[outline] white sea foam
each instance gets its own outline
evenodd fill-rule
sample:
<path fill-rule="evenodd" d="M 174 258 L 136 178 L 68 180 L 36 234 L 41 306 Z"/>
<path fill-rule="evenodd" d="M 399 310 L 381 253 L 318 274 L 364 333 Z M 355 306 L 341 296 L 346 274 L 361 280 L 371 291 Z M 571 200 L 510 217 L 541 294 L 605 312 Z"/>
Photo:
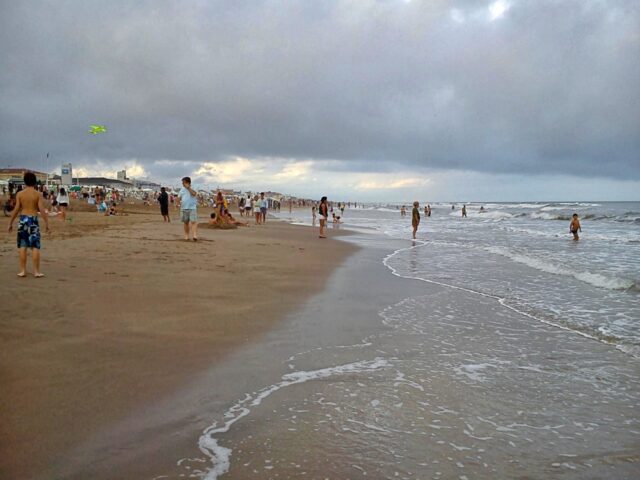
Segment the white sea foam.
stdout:
<path fill-rule="evenodd" d="M 568 215 L 566 216 L 556 214 L 558 213 L 538 212 L 534 212 L 530 215 L 532 219 L 553 220 L 567 220 L 569 219 Z"/>
<path fill-rule="evenodd" d="M 233 424 L 251 413 L 252 408 L 259 406 L 270 395 L 284 388 L 309 381 L 342 375 L 362 373 L 390 367 L 390 363 L 384 359 L 379 357 L 371 361 L 362 361 L 311 371 L 299 371 L 286 374 L 282 376 L 282 381 L 276 384 L 267 387 L 256 393 L 248 394 L 224 413 L 225 423 L 219 427 L 216 422 L 204 431 L 199 440 L 199 448 L 211 461 L 212 467 L 201 476 L 206 480 L 215 480 L 229 470 L 230 464 L 231 449 L 219 445 L 216 435 L 228 432 Z"/>
<path fill-rule="evenodd" d="M 598 273 L 593 273 L 585 271 L 576 271 L 572 268 L 563 266 L 538 258 L 532 257 L 506 249 L 502 247 L 485 247 L 486 251 L 509 258 L 514 261 L 538 270 L 553 274 L 572 277 L 578 280 L 600 288 L 611 290 L 626 290 L 632 288 L 636 282 L 630 279 L 614 277 L 608 277 Z"/>
<path fill-rule="evenodd" d="M 384 207 L 380 207 L 375 210 L 383 212 L 399 213 L 401 211 L 398 209 L 392 209 Z"/>
<path fill-rule="evenodd" d="M 540 208 L 540 211 L 549 211 L 564 210 L 568 210 L 568 207 L 566 206 L 547 206 Z"/>
<path fill-rule="evenodd" d="M 513 218 L 513 215 L 507 212 L 494 210 L 494 211 L 489 210 L 481 213 L 477 210 L 470 210 L 468 207 L 467 212 L 467 216 L 471 218 L 476 218 L 486 220 L 498 221 L 506 219 Z M 460 211 L 452 211 L 449 215 L 453 217 L 460 217 L 461 215 Z"/>
<path fill-rule="evenodd" d="M 480 372 L 485 369 L 490 367 L 494 367 L 494 365 L 486 363 L 481 364 L 469 364 L 454 368 L 455 373 L 459 375 L 463 375 L 474 381 L 478 381 L 481 382 L 486 381 L 486 377 Z"/>
<path fill-rule="evenodd" d="M 404 274 L 389 263 L 392 259 L 402 252 L 409 251 L 429 244 L 425 241 L 414 241 L 414 245 L 409 247 L 398 249 L 386 256 L 383 260 L 383 264 L 390 269 L 392 274 L 401 278 L 412 279 L 440 286 L 495 300 L 503 307 L 521 315 L 540 322 L 590 339 L 607 343 L 611 342 L 598 336 L 570 327 L 566 325 L 533 315 L 513 306 L 508 303 L 507 299 L 499 296 L 460 286 L 450 284 L 442 281 L 432 280 L 413 274 L 409 275 Z M 630 348 L 616 345 L 617 348 L 626 353 L 636 356 L 640 353 L 640 348 Z"/>

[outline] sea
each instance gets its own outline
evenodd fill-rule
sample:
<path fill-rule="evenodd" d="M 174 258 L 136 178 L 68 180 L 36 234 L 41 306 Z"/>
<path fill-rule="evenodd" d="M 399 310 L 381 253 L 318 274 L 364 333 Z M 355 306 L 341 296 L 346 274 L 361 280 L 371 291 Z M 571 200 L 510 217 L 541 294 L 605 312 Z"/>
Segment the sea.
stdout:
<path fill-rule="evenodd" d="M 416 240 L 411 240 L 411 204 L 402 218 L 399 204 L 366 204 L 344 209 L 340 224 L 329 224 L 329 240 L 311 236 L 309 241 L 347 241 L 360 247 L 333 275 L 327 286 L 263 339 L 236 352 L 207 375 L 211 387 L 196 395 L 198 407 L 189 425 L 203 425 L 193 455 L 176 459 L 176 471 L 164 471 L 151 478 L 312 479 L 640 479 L 640 202 L 531 202 L 527 203 L 466 203 L 467 219 L 461 216 L 461 203 L 433 203 L 431 217 L 422 217 Z M 283 211 L 274 215 L 292 223 L 310 225 L 310 210 Z M 583 225 L 578 242 L 569 233 L 570 217 L 577 212 Z M 350 235 L 333 238 L 337 229 L 348 230 Z"/>
<path fill-rule="evenodd" d="M 423 255 L 414 263 L 407 251 L 399 252 L 385 262 L 399 275 L 467 289 L 501 299 L 504 304 L 540 320 L 607 343 L 625 352 L 640 358 L 640 202 L 538 202 L 532 203 L 466 203 L 467 218 L 461 217 L 462 204 L 434 203 L 430 217 L 426 217 L 421 205 L 421 224 L 417 235 Z M 346 210 L 341 227 L 380 233 L 391 238 L 411 238 L 411 204 L 406 205 L 407 217 L 400 217 L 401 204 L 365 205 L 361 208 Z M 569 224 L 574 213 L 578 214 L 583 228 L 580 241 L 574 242 L 569 231 Z M 300 223 L 308 222 L 310 217 L 306 216 Z"/>

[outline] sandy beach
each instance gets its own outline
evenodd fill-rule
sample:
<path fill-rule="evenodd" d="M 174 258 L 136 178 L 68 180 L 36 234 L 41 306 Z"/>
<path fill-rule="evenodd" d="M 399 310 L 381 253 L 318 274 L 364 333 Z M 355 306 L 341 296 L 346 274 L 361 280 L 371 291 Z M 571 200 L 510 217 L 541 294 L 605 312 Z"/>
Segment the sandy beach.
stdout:
<path fill-rule="evenodd" d="M 58 457 L 81 445 L 85 439 L 150 403 L 180 388 L 205 368 L 210 368 L 239 346 L 252 342 L 278 323 L 284 314 L 298 308 L 310 295 L 321 290 L 328 275 L 355 247 L 338 241 L 318 241 L 317 230 L 270 220 L 263 226 L 216 231 L 201 224 L 199 242 L 184 242 L 177 211 L 171 210 L 175 223 L 163 224 L 156 207 L 127 205 L 128 216 L 105 217 L 76 204 L 67 221 L 50 218 L 52 234 L 43 236 L 43 279 L 18 279 L 15 234 L 6 234 L 7 218 L 0 219 L 3 236 L 0 251 L 2 277 L 0 337 L 0 413 L 1 417 L 0 478 L 53 478 L 47 475 Z M 201 222 L 208 218 L 208 210 L 200 210 Z"/>

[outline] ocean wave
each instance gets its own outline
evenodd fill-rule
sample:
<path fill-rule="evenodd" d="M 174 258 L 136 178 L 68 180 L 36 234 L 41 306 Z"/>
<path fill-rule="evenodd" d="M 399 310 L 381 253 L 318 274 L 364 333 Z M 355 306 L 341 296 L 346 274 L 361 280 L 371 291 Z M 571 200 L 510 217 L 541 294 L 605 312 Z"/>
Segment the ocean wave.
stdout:
<path fill-rule="evenodd" d="M 553 203 L 548 204 L 554 206 L 575 207 L 599 207 L 602 205 L 597 203 L 574 202 L 556 202 L 554 203 Z"/>
<path fill-rule="evenodd" d="M 547 211 L 566 210 L 567 210 L 567 207 L 565 206 L 547 206 L 540 208 L 540 211 L 544 211 L 543 212 Z"/>
<path fill-rule="evenodd" d="M 560 266 L 541 259 L 514 252 L 502 247 L 484 247 L 489 252 L 509 258 L 514 261 L 538 270 L 553 274 L 572 277 L 578 280 L 596 287 L 611 290 L 638 290 L 638 285 L 634 280 L 625 278 L 615 277 L 610 277 L 597 273 L 593 273 L 586 271 L 574 271 L 570 268 Z"/>
<path fill-rule="evenodd" d="M 571 216 L 568 215 L 554 214 L 549 213 L 545 212 L 535 212 L 530 215 L 531 219 L 553 220 L 562 220 L 567 221 L 571 219 Z"/>
<path fill-rule="evenodd" d="M 616 235 L 611 235 L 589 232 L 583 236 L 591 240 L 595 240 L 613 243 L 620 243 L 624 244 L 629 243 L 633 244 L 640 243 L 640 235 L 631 233 L 620 233 Z M 564 230 L 562 234 L 557 231 L 547 231 L 539 229 L 509 226 L 501 226 L 500 229 L 507 232 L 550 238 L 560 238 L 565 237 L 568 235 Z"/>
<path fill-rule="evenodd" d="M 631 212 L 621 215 L 617 215 L 594 212 L 590 212 L 580 215 L 580 220 L 602 221 L 633 222 L 640 223 L 640 213 L 635 212 Z M 529 216 L 533 219 L 570 221 L 572 217 L 572 212 L 568 213 L 551 213 L 555 210 L 542 210 L 538 212 L 532 212 Z M 527 216 L 527 214 L 523 214 L 523 216 Z"/>
<path fill-rule="evenodd" d="M 474 218 L 486 220 L 498 221 L 514 217 L 514 215 L 510 213 L 502 211 L 488 211 L 480 212 L 476 210 L 469 210 L 468 208 L 467 213 L 468 218 Z M 448 214 L 453 217 L 460 217 L 461 215 L 460 211 L 456 211 Z"/>

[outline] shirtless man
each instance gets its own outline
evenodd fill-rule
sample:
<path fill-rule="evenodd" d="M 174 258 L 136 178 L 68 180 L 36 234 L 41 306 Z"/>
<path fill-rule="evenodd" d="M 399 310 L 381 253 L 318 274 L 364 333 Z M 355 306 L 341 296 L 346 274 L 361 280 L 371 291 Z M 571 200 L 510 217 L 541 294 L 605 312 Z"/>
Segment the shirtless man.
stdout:
<path fill-rule="evenodd" d="M 31 249 L 34 274 L 35 278 L 40 278 L 44 276 L 40 271 L 40 231 L 38 219 L 38 213 L 40 213 L 46 224 L 46 232 L 49 233 L 49 226 L 48 217 L 45 213 L 44 203 L 41 194 L 34 188 L 37 182 L 35 174 L 31 172 L 26 172 L 23 177 L 26 188 L 18 193 L 16 197 L 16 204 L 9 221 L 8 232 L 13 231 L 13 222 L 20 213 L 17 235 L 17 244 L 19 251 L 20 272 L 16 275 L 26 278 L 27 249 Z"/>
<path fill-rule="evenodd" d="M 571 234 L 572 232 L 574 241 L 578 241 L 579 240 L 578 231 L 582 232 L 581 231 L 581 227 L 579 219 L 577 213 L 574 213 L 570 224 L 570 232 Z"/>

